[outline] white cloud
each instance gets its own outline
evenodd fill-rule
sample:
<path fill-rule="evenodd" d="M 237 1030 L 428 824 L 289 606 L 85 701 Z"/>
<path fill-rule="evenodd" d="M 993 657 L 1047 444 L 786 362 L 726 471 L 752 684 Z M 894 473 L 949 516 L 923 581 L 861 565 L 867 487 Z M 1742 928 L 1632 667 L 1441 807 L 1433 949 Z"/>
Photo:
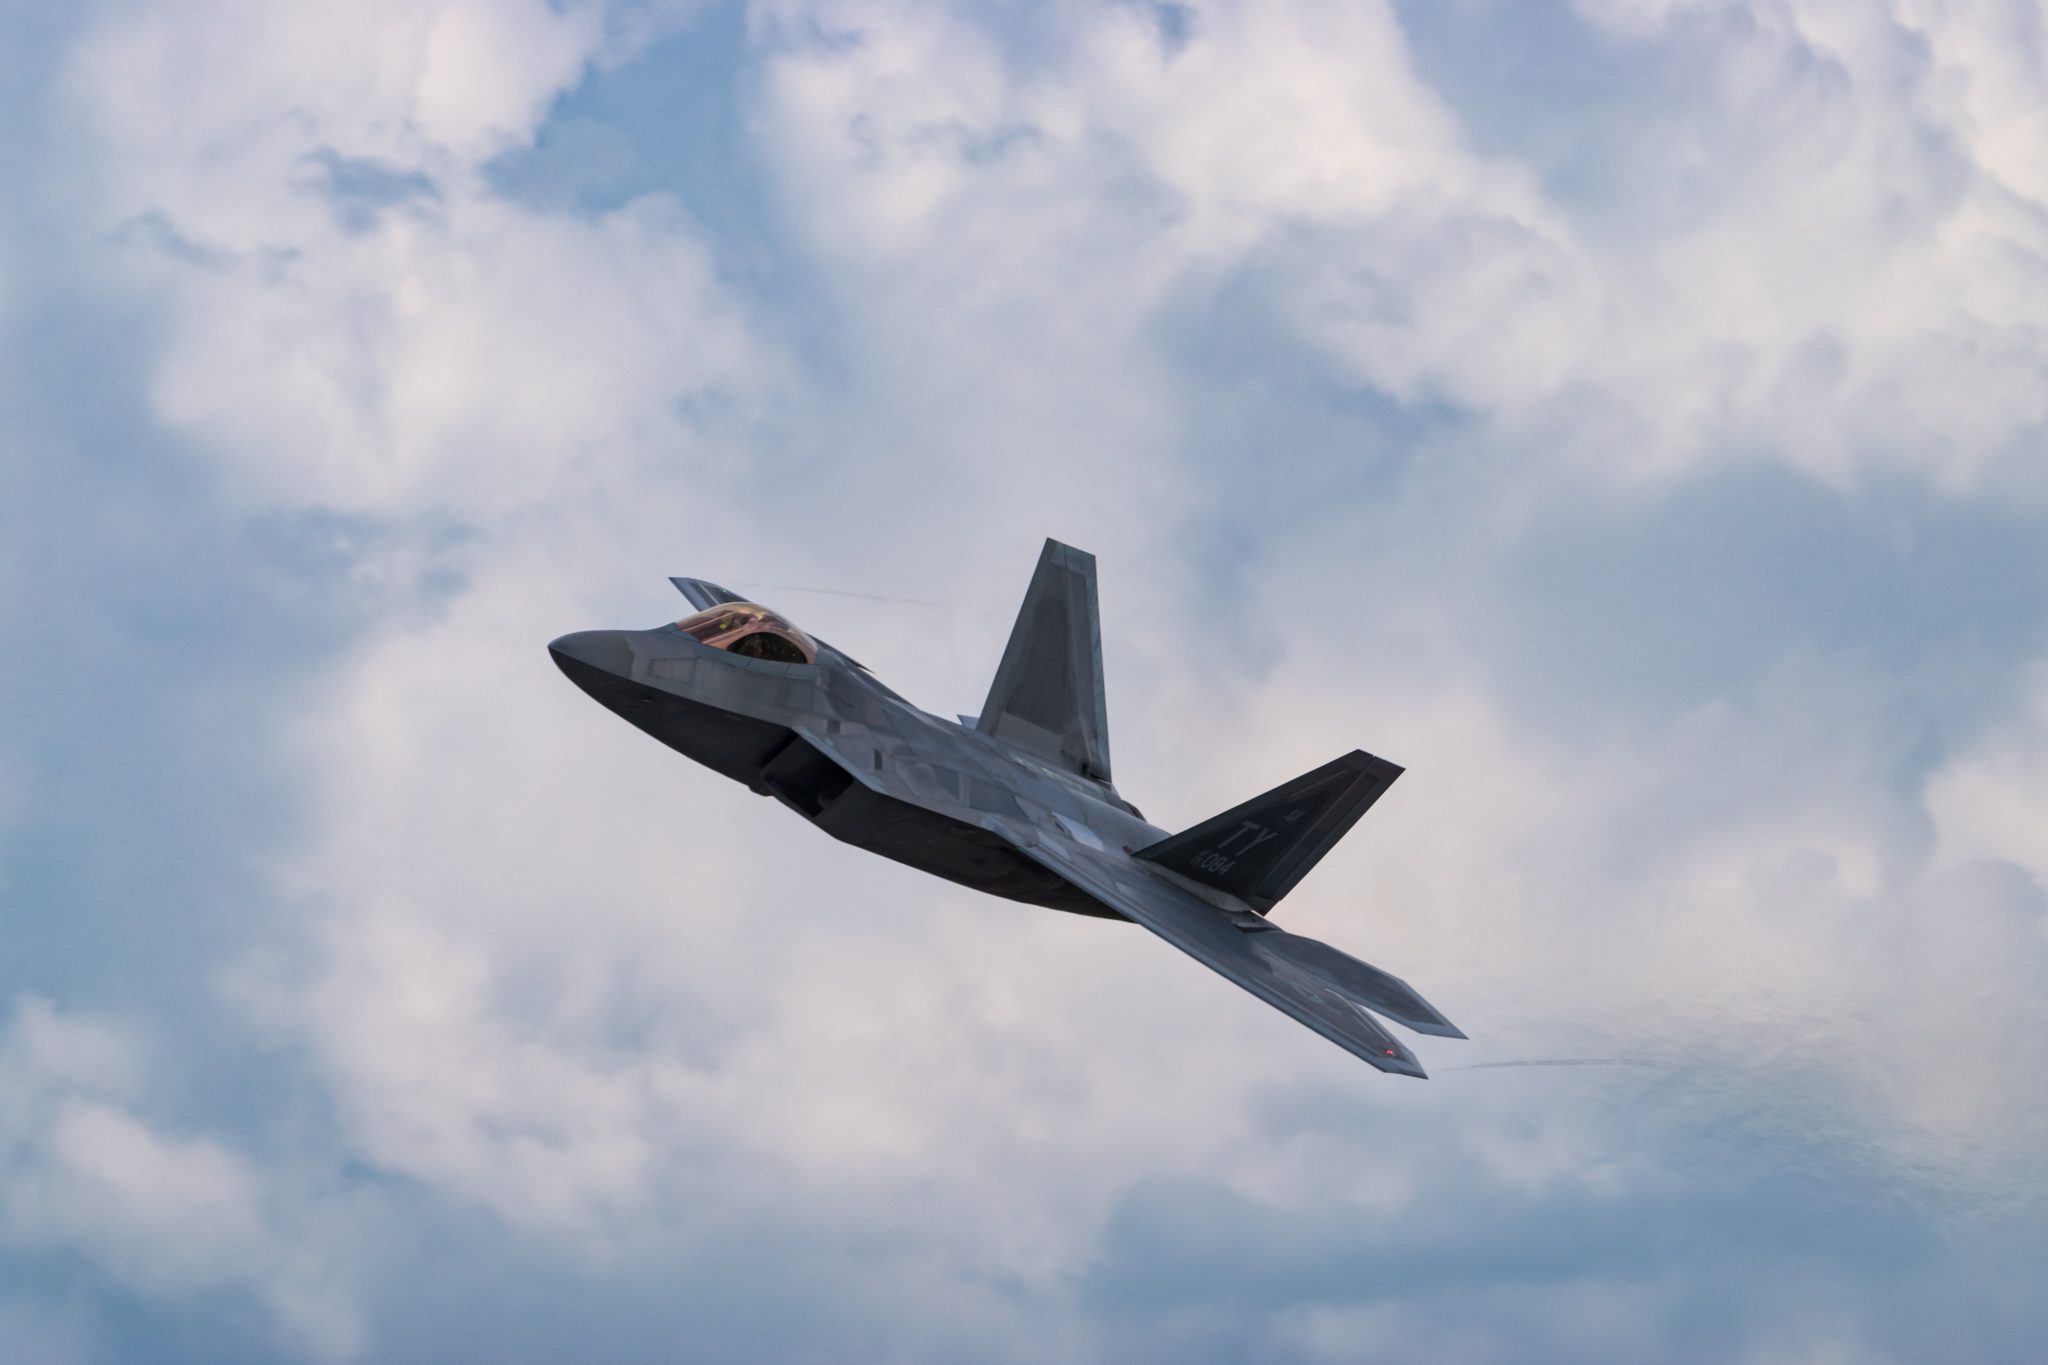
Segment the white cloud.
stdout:
<path fill-rule="evenodd" d="M 159 212 L 199 243 L 237 251 L 274 245 L 281 225 L 305 228 L 320 208 L 312 199 L 294 204 L 281 193 L 298 181 L 305 156 L 320 149 L 442 176 L 467 177 L 492 154 L 523 143 L 553 97 L 575 82 L 602 42 L 601 12 L 589 5 L 558 7 L 536 0 L 490 5 L 458 0 L 422 5 L 383 2 L 334 12 L 233 0 L 212 0 L 201 8 L 173 11 L 142 4 L 111 7 L 79 47 L 68 75 L 73 98 L 101 142 L 95 188 L 116 216 Z"/>
<path fill-rule="evenodd" d="M 1717 465 L 1769 459 L 1841 487 L 1904 471 L 1954 495 L 1998 489 L 2040 493 L 2025 451 L 2047 412 L 2034 379 L 2046 361 L 2030 324 L 2048 287 L 2042 229 L 2013 166 L 2039 121 L 2004 112 L 2021 77 L 1985 58 L 1964 18 L 1928 19 L 1923 31 L 1866 6 L 1758 7 L 1754 21 L 1713 30 L 1715 44 L 1685 50 L 1717 82 L 1704 109 L 1648 112 L 1619 143 L 1643 170 L 1636 204 L 1551 203 L 1529 170 L 1471 149 L 1450 109 L 1414 76 L 1393 13 L 1384 5 L 1193 6 L 1184 41 L 1166 41 L 1138 6 L 1063 13 L 1034 27 L 1053 58 L 1026 59 L 996 31 L 944 7 L 844 1 L 774 7 L 767 122 L 794 206 L 821 251 L 909 302 L 907 326 L 980 351 L 1029 337 L 1036 359 L 1108 342 L 1129 351 L 1164 309 L 1244 272 L 1355 381 L 1407 401 L 1443 401 L 1473 410 L 1525 464 L 1585 477 L 1665 482 Z M 1661 41 L 1662 27 L 1638 12 L 1622 28 L 1638 43 Z M 1112 364 L 1130 382 L 1146 379 L 1141 353 Z"/>
<path fill-rule="evenodd" d="M 1355 631 L 1318 631 L 1322 602 L 1283 600 L 1267 607 L 1275 638 L 1298 642 L 1286 664 L 1229 705 L 1243 739 L 1238 763 L 1305 769 L 1313 754 L 1287 751 L 1303 715 L 1369 717 L 1369 745 L 1414 766 L 1330 860 L 1381 913 L 1366 932 L 1350 899 L 1324 900 L 1344 878 L 1309 885 L 1288 918 L 1396 964 L 1495 1055 L 1556 1050 L 1702 1068 L 1691 1123 L 1782 1091 L 1804 1094 L 1813 1124 L 1842 1124 L 1901 1177 L 1959 1199 L 1995 1199 L 2034 1209 L 2048 1129 L 2038 1090 L 2013 1078 L 2048 1073 L 2048 922 L 2039 887 L 1966 867 L 1984 853 L 2039 865 L 2028 811 L 2041 806 L 2029 756 L 2048 749 L 2039 702 L 1918 782 L 1910 779 L 1927 681 L 1792 643 L 1746 687 L 1708 692 L 1672 709 L 1565 727 L 1552 709 L 1517 704 L 1523 677 L 1476 661 L 1477 646 L 1498 628 L 1469 586 L 1417 583 L 1399 543 L 1364 552 L 1341 516 L 1264 569 L 1280 582 L 1372 581 L 1392 606 L 1360 609 Z M 1510 547 L 1494 573 L 1512 572 Z"/>
<path fill-rule="evenodd" d="M 753 342 L 717 296 L 708 264 L 674 205 L 647 199 L 592 224 L 547 219 L 468 195 L 414 211 L 395 212 L 367 234 L 324 225 L 291 244 L 292 264 L 245 258 L 208 271 L 177 267 L 166 282 L 182 323 L 155 381 L 160 415 L 218 450 L 248 495 L 261 501 L 407 514 L 441 507 L 485 518 L 531 508 L 579 477 L 616 478 L 624 469 L 673 478 L 683 452 L 702 443 L 682 420 L 684 401 L 707 392 L 747 403 L 763 369 Z"/>
<path fill-rule="evenodd" d="M 21 997 L 0 1044 L 0 1235 L 15 1248 L 81 1253 L 110 1276 L 151 1294 L 172 1297 L 222 1288 L 251 1295 L 263 1305 L 294 1352 L 324 1359 L 351 1356 L 361 1337 L 356 1311 L 321 1248 L 299 1244 L 278 1224 L 261 1174 L 244 1155 L 211 1140 L 165 1132 L 136 1113 L 147 1068 L 146 1052 L 132 1032 L 91 1017 L 64 1012 L 35 997 Z"/>
<path fill-rule="evenodd" d="M 67 85 L 91 137 L 93 209 L 120 246 L 111 261 L 163 306 L 167 337 L 151 391 L 158 416 L 220 457 L 246 497 L 263 503 L 411 514 L 445 508 L 469 518 L 534 506 L 593 464 L 609 475 L 688 442 L 680 408 L 693 398 L 745 404 L 773 368 L 720 295 L 691 226 L 670 200 L 644 199 L 592 223 L 515 208 L 487 191 L 482 168 L 494 154 L 527 142 L 547 107 L 599 56 L 616 57 L 601 10 L 586 6 L 439 4 L 316 14 L 222 0 L 197 11 L 136 10 L 102 22 L 75 55 Z M 389 203 L 350 205 L 344 167 L 390 180 Z"/>
<path fill-rule="evenodd" d="M 1999 859 L 2026 870 L 2038 891 L 2048 892 L 2048 843 L 2041 835 L 2048 827 L 2048 668 L 2037 667 L 2021 692 L 2021 708 L 2002 725 L 1990 729 L 1936 773 L 1930 783 L 1929 802 L 1937 822 L 1940 858 L 1955 867 L 1980 859 Z"/>
<path fill-rule="evenodd" d="M 1685 149 L 1665 157 L 1704 188 L 1685 217 L 1602 272 L 1645 289 L 1645 306 L 1621 306 L 1613 340 L 1595 362 L 1611 386 L 1636 385 L 1648 410 L 1676 411 L 1661 433 L 1669 455 L 1690 463 L 1726 446 L 1754 446 L 1813 476 L 1845 486 L 1894 471 L 1918 475 L 1949 494 L 2041 490 L 2029 452 L 2047 414 L 2036 377 L 2048 361 L 2030 321 L 2048 300 L 2048 253 L 2035 181 L 2013 167 L 2043 154 L 2040 119 L 2017 112 L 2012 92 L 2042 65 L 2032 6 L 1853 5 L 1824 0 L 1758 0 L 1758 4 L 1605 4 L 1587 7 L 1639 43 L 1671 42 L 1696 59 L 1704 48 L 1717 83 L 1705 114 L 1683 130 Z M 1665 138 L 1674 130 L 1656 122 L 1645 138 Z"/>
<path fill-rule="evenodd" d="M 1704 54 L 1715 98 L 1645 132 L 1682 145 L 1641 232 L 1550 197 L 1531 169 L 1474 149 L 1381 4 L 1201 6 L 1178 47 L 1132 6 L 1024 17 L 1037 48 L 971 10 L 852 1 L 764 8 L 758 138 L 825 293 L 848 381 L 805 374 L 729 290 L 684 212 L 659 197 L 592 219 L 548 215 L 495 198 L 479 172 L 615 42 L 617 16 L 537 5 L 380 8 L 335 19 L 231 4 L 103 26 L 77 60 L 72 97 L 92 115 L 96 221 L 120 228 L 122 276 L 164 311 L 153 404 L 256 505 L 364 511 L 400 523 L 399 556 L 361 565 L 365 588 L 400 602 L 334 658 L 290 734 L 315 820 L 277 878 L 314 927 L 238 968 L 236 996 L 317 1070 L 353 1159 L 593 1254 L 693 1246 L 777 1218 L 824 1228 L 829 1273 L 970 1335 L 1008 1342 L 1027 1310 L 987 1285 L 1021 1281 L 1080 1358 L 1107 1354 L 1070 1295 L 1135 1186 L 1181 1173 L 1277 1208 L 1399 1215 L 1456 1159 L 1508 1190 L 1615 1189 L 1643 1175 L 1605 1100 L 1385 1083 L 1136 932 L 997 906 L 829 844 L 601 714 L 550 669 L 540 646 L 559 631 L 676 611 L 660 572 L 752 572 L 867 587 L 941 577 L 956 598 L 1015 581 L 1046 530 L 1104 551 L 1126 789 L 1170 825 L 1194 819 L 1361 741 L 1416 765 L 1286 916 L 1409 977 L 1496 1051 L 1585 1039 L 1733 1078 L 1671 1123 L 1710 1127 L 1735 1100 L 1796 1089 L 1803 1114 L 1848 1115 L 1893 1162 L 1984 1193 L 2023 1182 L 2045 1145 L 2010 1077 L 2037 1073 L 2042 949 L 2020 904 L 1961 865 L 1986 854 L 2034 868 L 2025 775 L 1995 751 L 1961 758 L 1920 797 L 1893 789 L 1901 681 L 1866 663 L 1801 653 L 1735 694 L 1693 698 L 1655 735 L 1618 722 L 1587 751 L 1553 735 L 1483 648 L 1511 574 L 1522 465 L 1607 489 L 1768 459 L 1841 486 L 1902 469 L 1951 494 L 2028 486 L 2014 447 L 2041 417 L 2024 81 L 1953 21 L 1926 19 L 1926 65 L 1897 29 L 1839 9 L 1761 7 Z M 1187 467 L 1189 376 L 1167 336 L 1240 284 L 1355 385 L 1471 410 L 1471 439 L 1424 453 L 1475 469 L 1389 491 L 1365 516 L 1268 536 L 1265 581 L 1293 586 L 1246 635 L 1199 596 L 1186 518 L 1217 473 Z M 88 1248 L 140 1284 L 247 1286 L 308 1341 L 346 1348 L 349 1314 L 315 1261 L 292 1256 L 258 1171 L 225 1146 L 147 1127 L 117 1073 L 131 1053 L 29 1013 L 16 1030 L 50 1114 L 19 1138 L 21 1235 Z M 915 695 L 972 709 L 1003 627 L 821 608 L 831 636 L 872 662 L 919 661 Z M 1266 1096 L 1367 1091 L 1372 1118 L 1268 1146 Z M 397 202 L 353 221 L 334 204 L 323 152 L 425 177 Z M 1465 578 L 1403 575 L 1399 540 L 1465 535 L 1478 542 Z M 1385 1313 L 1290 1319 L 1285 1340 L 1328 1355 Z M 1656 1288 L 1587 1305 L 1614 1342 L 1669 1305 Z M 1674 42 L 1670 7 L 1599 11 L 1637 43 Z M 1961 982 L 1983 982 L 2001 1037 L 1947 1006 Z M 1900 831 L 1925 818 L 1943 857 L 1919 858 Z M 1285 452 L 1222 474 L 1288 479 Z"/>

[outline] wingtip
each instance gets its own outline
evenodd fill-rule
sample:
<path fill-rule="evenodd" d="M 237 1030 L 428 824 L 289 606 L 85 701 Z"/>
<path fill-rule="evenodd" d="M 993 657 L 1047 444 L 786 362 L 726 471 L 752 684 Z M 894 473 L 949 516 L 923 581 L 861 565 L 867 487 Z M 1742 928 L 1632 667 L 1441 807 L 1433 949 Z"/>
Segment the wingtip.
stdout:
<path fill-rule="evenodd" d="M 1366 1055 L 1366 1059 L 1376 1068 L 1385 1073 L 1410 1076 L 1419 1079 L 1428 1079 L 1427 1074 L 1418 1058 L 1411 1050 L 1397 1043 L 1388 1047 L 1384 1042 Z"/>

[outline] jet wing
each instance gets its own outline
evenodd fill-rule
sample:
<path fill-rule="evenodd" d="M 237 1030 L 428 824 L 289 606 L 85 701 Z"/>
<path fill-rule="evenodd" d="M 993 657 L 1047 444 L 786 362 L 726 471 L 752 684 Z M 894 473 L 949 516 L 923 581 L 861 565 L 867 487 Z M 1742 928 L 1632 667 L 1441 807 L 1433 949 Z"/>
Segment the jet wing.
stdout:
<path fill-rule="evenodd" d="M 719 585 L 704 580 L 685 577 L 671 577 L 670 581 L 690 602 L 694 607 L 701 611 L 723 604 L 745 600 L 739 595 Z"/>
<path fill-rule="evenodd" d="M 1286 932 L 1247 910 L 1238 914 L 1223 910 L 1137 864 L 1002 821 L 998 831 L 1033 859 L 1243 988 L 1381 1070 L 1421 1078 L 1427 1075 L 1413 1053 L 1366 1011 L 1375 1010 L 1422 1032 L 1462 1038 L 1461 1032 L 1402 981 L 1318 941 Z"/>

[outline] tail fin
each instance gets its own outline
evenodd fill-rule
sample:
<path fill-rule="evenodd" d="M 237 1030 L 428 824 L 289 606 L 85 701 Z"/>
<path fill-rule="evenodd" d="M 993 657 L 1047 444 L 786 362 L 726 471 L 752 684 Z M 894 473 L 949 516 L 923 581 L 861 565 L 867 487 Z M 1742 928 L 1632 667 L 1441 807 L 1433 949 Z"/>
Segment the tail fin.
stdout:
<path fill-rule="evenodd" d="M 1355 750 L 1236 808 L 1143 849 L 1135 855 L 1199 883 L 1240 898 L 1261 914 L 1269 912 L 1358 820 L 1404 770 L 1386 760 Z"/>
<path fill-rule="evenodd" d="M 976 729 L 1068 770 L 1108 783 L 1110 768 L 1094 556 L 1047 539 Z"/>

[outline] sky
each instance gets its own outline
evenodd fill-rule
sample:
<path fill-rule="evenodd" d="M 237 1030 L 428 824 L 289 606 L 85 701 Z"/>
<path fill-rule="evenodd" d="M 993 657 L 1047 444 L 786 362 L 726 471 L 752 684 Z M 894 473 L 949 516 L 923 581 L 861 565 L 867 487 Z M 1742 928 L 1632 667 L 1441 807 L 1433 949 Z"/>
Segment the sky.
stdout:
<path fill-rule="evenodd" d="M 2036 0 L 988 0 L 365 0 L 345 8 L 252 0 L 0 0 L 0 851 L 0 1359 L 43 1362 L 663 1361 L 2032 1363 L 2048 1331 L 2048 189 L 2048 14 Z M 570 629 L 654 626 L 687 610 L 663 578 L 700 575 L 761 596 L 937 714 L 977 711 L 1044 537 L 1097 554 L 1118 783 L 1161 826 L 1181 829 L 1357 746 L 1409 771 L 1279 912 L 1283 922 L 1406 977 L 1471 1036 L 1419 1042 L 1427 1083 L 1380 1075 L 1139 931 L 993 901 L 841 846 L 622 725 L 559 676 L 543 646 Z"/>

